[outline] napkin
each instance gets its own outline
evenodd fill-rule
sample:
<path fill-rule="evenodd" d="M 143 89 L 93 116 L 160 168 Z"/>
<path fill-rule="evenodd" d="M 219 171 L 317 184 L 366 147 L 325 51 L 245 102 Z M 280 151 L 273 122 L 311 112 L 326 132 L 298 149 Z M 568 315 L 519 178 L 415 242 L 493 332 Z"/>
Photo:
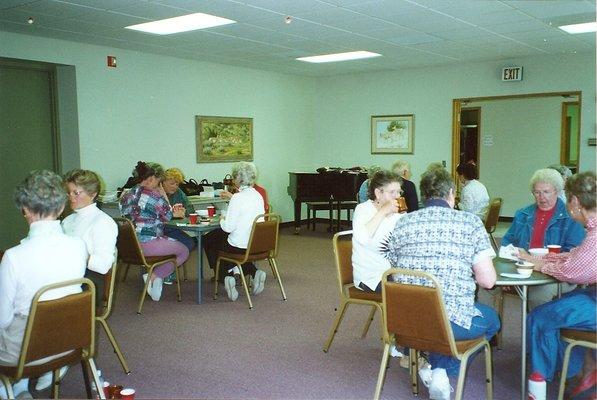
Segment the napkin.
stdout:
<path fill-rule="evenodd" d="M 501 246 L 499 250 L 499 257 L 502 258 L 517 261 L 519 260 L 518 253 L 519 255 L 518 248 L 510 244 L 506 246 Z"/>

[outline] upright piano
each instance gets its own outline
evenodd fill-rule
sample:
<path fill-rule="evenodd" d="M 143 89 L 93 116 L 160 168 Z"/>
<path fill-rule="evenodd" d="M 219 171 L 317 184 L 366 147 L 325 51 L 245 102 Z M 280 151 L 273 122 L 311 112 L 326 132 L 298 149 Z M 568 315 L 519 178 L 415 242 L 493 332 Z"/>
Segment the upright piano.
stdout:
<path fill-rule="evenodd" d="M 338 205 L 343 201 L 354 201 L 361 185 L 367 178 L 367 174 L 360 172 L 349 172 L 345 171 L 339 172 L 331 171 L 333 172 L 315 173 L 289 172 L 289 185 L 287 189 L 289 194 L 294 202 L 294 217 L 295 233 L 300 232 L 301 218 L 301 205 L 304 202 L 319 201 L 325 201 L 329 202 L 331 207 Z"/>

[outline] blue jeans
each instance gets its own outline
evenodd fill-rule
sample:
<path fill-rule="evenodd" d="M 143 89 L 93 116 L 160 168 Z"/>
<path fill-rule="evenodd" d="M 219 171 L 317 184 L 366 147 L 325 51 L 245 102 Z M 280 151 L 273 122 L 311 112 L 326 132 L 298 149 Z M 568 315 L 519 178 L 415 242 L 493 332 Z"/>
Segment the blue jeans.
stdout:
<path fill-rule="evenodd" d="M 467 340 L 477 338 L 483 335 L 489 340 L 500 330 L 500 322 L 496 311 L 489 306 L 475 302 L 475 306 L 482 314 L 482 316 L 477 316 L 473 318 L 469 329 L 466 329 L 452 322 L 451 325 L 455 340 Z M 458 375 L 460 366 L 460 361 L 453 357 L 436 353 L 429 353 L 429 361 L 433 369 L 438 368 L 442 368 L 446 369 L 448 375 L 453 376 Z M 472 357 L 468 359 L 473 360 Z"/>
<path fill-rule="evenodd" d="M 539 372 L 550 382 L 553 378 L 556 371 L 561 369 L 565 350 L 567 343 L 560 340 L 560 328 L 567 328 L 591 331 L 596 330 L 596 297 L 594 287 L 585 289 L 577 289 L 562 296 L 562 298 L 551 301 L 537 307 L 527 316 L 527 347 L 530 353 L 532 372 Z M 567 378 L 577 375 L 581 369 L 586 348 L 576 346 L 571 353 Z"/>

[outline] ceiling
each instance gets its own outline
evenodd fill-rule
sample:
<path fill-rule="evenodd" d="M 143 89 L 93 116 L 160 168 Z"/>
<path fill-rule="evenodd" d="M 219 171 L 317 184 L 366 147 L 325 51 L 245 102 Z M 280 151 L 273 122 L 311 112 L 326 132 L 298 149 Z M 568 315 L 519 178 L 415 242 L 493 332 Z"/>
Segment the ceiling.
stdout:
<path fill-rule="evenodd" d="M 458 63 L 571 53 L 595 52 L 595 33 L 572 35 L 557 29 L 558 25 L 595 21 L 596 5 L 594 0 L 281 0 L 0 0 L 0 30 L 15 32 L 178 57 L 300 75 L 317 76 L 399 69 Z M 198 31 L 159 36 L 123 29 L 124 26 L 187 14 L 200 11 L 235 20 L 235 24 Z M 296 57 L 342 52 L 366 49 L 383 55 L 377 58 L 325 64 L 310 64 L 295 60 Z M 27 24 L 28 17 L 34 18 L 35 24 Z M 293 19 L 291 23 L 285 23 L 287 15 Z"/>

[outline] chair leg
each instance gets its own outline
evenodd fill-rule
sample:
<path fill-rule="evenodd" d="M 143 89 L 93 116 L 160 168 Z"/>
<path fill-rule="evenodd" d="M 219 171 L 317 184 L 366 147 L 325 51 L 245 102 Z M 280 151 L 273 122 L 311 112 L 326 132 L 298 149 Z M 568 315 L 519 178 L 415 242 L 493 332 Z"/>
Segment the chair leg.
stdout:
<path fill-rule="evenodd" d="M 126 280 L 128 273 L 130 265 L 131 264 L 126 264 L 126 267 L 125 267 L 122 279 L 122 283 L 123 282 Z"/>
<path fill-rule="evenodd" d="M 385 342 L 384 346 L 379 372 L 374 396 L 374 400 L 379 400 L 381 392 L 385 379 L 386 368 L 389 356 L 390 343 Z"/>
<path fill-rule="evenodd" d="M 106 397 L 104 391 L 98 388 L 101 388 L 101 384 L 98 371 L 93 358 L 90 358 L 86 360 L 88 364 L 92 374 L 93 381 L 98 389 L 97 391 L 100 399 L 106 399 Z"/>
<path fill-rule="evenodd" d="M 97 320 L 103 328 L 119 360 L 124 371 L 127 375 L 131 373 L 131 371 L 117 342 L 115 338 L 111 329 L 105 320 L 101 319 Z"/>
<path fill-rule="evenodd" d="M 241 278 L 242 284 L 244 288 L 248 303 L 249 303 L 249 308 L 252 309 L 253 307 L 247 284 L 242 267 L 240 264 L 237 264 L 241 272 L 240 274 Z"/>
<path fill-rule="evenodd" d="M 493 379 L 492 377 L 493 373 L 492 364 L 492 352 L 490 344 L 487 342 L 485 345 L 485 357 L 486 379 L 486 388 L 487 400 L 493 400 Z"/>
<path fill-rule="evenodd" d="M 565 384 L 568 371 L 570 356 L 572 349 L 576 345 L 573 343 L 569 343 L 565 350 L 562 369 L 561 374 L 559 389 L 558 396 L 558 400 L 562 400 L 564 398 Z"/>
<path fill-rule="evenodd" d="M 213 301 L 214 300 L 216 300 L 218 295 L 218 283 L 220 267 L 220 258 L 218 258 L 216 263 L 215 270 L 214 289 Z"/>
<path fill-rule="evenodd" d="M 370 325 L 373 320 L 374 319 L 377 307 L 376 306 L 372 306 L 372 308 L 370 312 L 366 323 L 362 332 L 361 337 L 363 339 L 365 338 L 369 329 Z"/>
<path fill-rule="evenodd" d="M 188 279 L 187 267 L 187 263 L 185 262 L 181 265 L 182 271 L 183 281 L 187 281 Z"/>
<path fill-rule="evenodd" d="M 419 353 L 416 349 L 410 348 L 409 351 L 409 357 L 410 361 L 409 372 L 411 380 L 411 388 L 413 395 L 418 396 L 419 391 L 418 378 L 418 361 Z"/>
<path fill-rule="evenodd" d="M 13 399 L 15 398 L 13 390 L 12 384 L 8 378 L 9 377 L 3 376 L 5 375 L 0 375 L 0 380 L 4 385 L 4 386 L 6 389 L 8 397 L 8 399 Z"/>
<path fill-rule="evenodd" d="M 82 370 L 82 373 L 86 391 L 87 396 L 88 400 L 92 398 L 92 393 L 89 374 L 89 367 L 85 360 L 81 360 L 80 362 Z"/>
<path fill-rule="evenodd" d="M 491 232 L 489 235 L 495 252 L 497 253 L 499 252 L 498 249 L 497 243 Z"/>
<path fill-rule="evenodd" d="M 174 272 L 175 272 L 176 285 L 177 291 L 177 301 L 180 302 L 181 302 L 181 298 L 180 281 L 179 271 L 180 265 L 178 268 L 175 264 Z"/>
<path fill-rule="evenodd" d="M 504 295 L 501 288 L 496 288 L 496 295 L 494 298 L 494 308 L 497 312 L 501 323 L 500 330 L 496 333 L 496 337 L 497 347 L 500 351 L 502 348 L 502 333 L 504 328 L 503 323 L 503 311 Z"/>
<path fill-rule="evenodd" d="M 461 400 L 462 398 L 464 388 L 464 384 L 466 376 L 466 372 L 468 359 L 468 354 L 465 354 L 460 361 L 461 361 L 458 377 L 456 391 L 455 396 L 455 400 Z"/>
<path fill-rule="evenodd" d="M 151 279 L 151 278 L 153 271 L 153 267 L 148 269 L 147 274 L 147 279 L 143 287 L 140 297 L 137 314 L 141 314 L 141 313 L 145 298 L 147 294 L 147 289 L 149 286 Z"/>
<path fill-rule="evenodd" d="M 327 353 L 336 334 L 339 326 L 343 318 L 348 305 L 348 303 L 343 299 L 336 314 L 335 321 L 334 319 L 333 325 L 323 349 L 324 352 Z"/>
<path fill-rule="evenodd" d="M 59 369 L 57 370 L 52 371 L 52 398 L 56 400 L 59 399 L 60 386 Z M 85 372 L 85 368 L 83 368 L 83 375 L 85 376 L 86 370 Z"/>
<path fill-rule="evenodd" d="M 284 301 L 288 300 L 287 299 L 285 292 L 277 266 L 277 265 L 274 258 L 268 258 L 268 261 L 271 267 L 272 271 L 278 282 L 282 295 Z"/>

